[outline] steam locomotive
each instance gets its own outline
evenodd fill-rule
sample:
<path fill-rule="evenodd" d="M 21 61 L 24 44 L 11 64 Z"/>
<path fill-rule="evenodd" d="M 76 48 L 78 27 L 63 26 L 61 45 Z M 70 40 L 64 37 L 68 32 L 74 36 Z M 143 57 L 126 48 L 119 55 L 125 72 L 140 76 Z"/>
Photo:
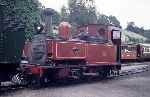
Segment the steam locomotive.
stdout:
<path fill-rule="evenodd" d="M 14 82 L 19 82 L 20 84 L 24 84 L 41 85 L 45 83 L 62 79 L 81 79 L 87 77 L 99 76 L 100 77 L 106 77 L 112 74 L 119 74 L 119 70 L 121 69 L 120 57 L 121 59 L 121 29 L 112 25 L 90 24 L 78 27 L 78 32 L 77 30 L 76 35 L 72 35 L 70 30 L 71 26 L 70 24 L 66 22 L 62 22 L 59 26 L 59 31 L 58 36 L 54 37 L 50 37 L 46 35 L 47 34 L 42 32 L 43 27 L 38 27 L 37 35 L 35 35 L 31 41 L 26 41 L 25 46 L 23 52 L 23 59 L 21 62 L 20 66 L 20 70 L 21 72 L 14 77 Z"/>

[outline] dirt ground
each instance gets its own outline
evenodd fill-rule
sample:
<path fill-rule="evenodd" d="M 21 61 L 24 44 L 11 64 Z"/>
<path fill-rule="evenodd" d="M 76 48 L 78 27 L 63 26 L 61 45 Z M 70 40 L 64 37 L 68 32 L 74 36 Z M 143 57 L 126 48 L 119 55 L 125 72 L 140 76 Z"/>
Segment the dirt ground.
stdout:
<path fill-rule="evenodd" d="M 50 85 L 49 87 L 38 89 L 39 90 L 25 89 L 15 90 L 7 91 L 4 93 L 2 93 L 0 97 L 150 97 L 150 71 L 147 71 L 147 72 L 136 74 L 128 76 L 110 79 L 96 81 L 82 82 L 73 83 L 65 85 L 60 84 L 54 85 Z"/>

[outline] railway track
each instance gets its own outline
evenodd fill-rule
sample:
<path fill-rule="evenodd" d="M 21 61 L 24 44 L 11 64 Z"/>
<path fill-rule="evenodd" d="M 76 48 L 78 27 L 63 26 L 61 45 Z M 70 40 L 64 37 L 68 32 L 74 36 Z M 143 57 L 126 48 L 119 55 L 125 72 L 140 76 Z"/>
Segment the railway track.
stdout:
<path fill-rule="evenodd" d="M 1 85 L 3 86 L 0 87 L 0 93 L 3 92 L 8 91 L 11 90 L 9 91 L 15 90 L 24 89 L 26 87 L 18 85 L 14 85 L 13 83 L 9 82 L 6 83 Z"/>
<path fill-rule="evenodd" d="M 122 76 L 135 74 L 145 72 L 149 70 L 150 70 L 150 62 L 148 66 L 148 64 L 143 66 L 140 64 L 138 65 L 142 67 L 139 67 L 127 70 L 124 70 L 120 72 L 119 76 Z"/>
<path fill-rule="evenodd" d="M 145 62 L 143 63 L 133 63 L 134 65 L 125 64 L 121 67 L 124 69 L 121 70 L 119 75 L 112 75 L 107 78 L 115 77 L 119 77 L 129 75 L 136 74 L 148 71 L 150 70 L 150 62 Z M 25 86 L 15 85 L 10 82 L 6 82 L 8 83 L 2 83 L 2 86 L 0 87 L 0 91 L 15 90 L 19 90 L 20 89 L 27 88 Z"/>
<path fill-rule="evenodd" d="M 150 64 L 150 62 L 125 62 L 127 63 L 122 63 L 122 67 L 127 66 L 135 66 L 144 65 L 142 64 L 146 65 Z"/>

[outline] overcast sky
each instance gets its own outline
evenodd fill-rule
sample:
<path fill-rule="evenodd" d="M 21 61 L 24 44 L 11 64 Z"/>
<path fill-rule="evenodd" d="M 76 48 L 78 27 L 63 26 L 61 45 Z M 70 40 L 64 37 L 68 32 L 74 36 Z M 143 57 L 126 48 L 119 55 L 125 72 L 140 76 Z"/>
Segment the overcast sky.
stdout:
<path fill-rule="evenodd" d="M 95 2 L 97 9 L 98 12 L 108 15 L 112 15 L 116 16 L 121 23 L 121 24 L 125 29 L 127 22 L 134 21 L 136 25 L 142 27 L 142 26 L 147 29 L 150 29 L 150 0 L 95 0 Z M 52 8 L 60 12 L 60 10 L 63 5 L 67 5 L 67 1 L 69 0 L 39 0 L 44 6 L 48 8 Z"/>

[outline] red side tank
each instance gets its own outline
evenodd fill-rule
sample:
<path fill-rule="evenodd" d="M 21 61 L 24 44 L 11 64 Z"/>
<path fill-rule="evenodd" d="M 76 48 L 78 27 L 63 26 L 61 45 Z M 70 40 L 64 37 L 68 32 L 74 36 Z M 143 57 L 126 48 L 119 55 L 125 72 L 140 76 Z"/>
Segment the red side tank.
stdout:
<path fill-rule="evenodd" d="M 71 26 L 68 22 L 61 22 L 59 25 L 59 36 L 64 39 L 68 40 L 71 36 L 70 30 Z"/>

